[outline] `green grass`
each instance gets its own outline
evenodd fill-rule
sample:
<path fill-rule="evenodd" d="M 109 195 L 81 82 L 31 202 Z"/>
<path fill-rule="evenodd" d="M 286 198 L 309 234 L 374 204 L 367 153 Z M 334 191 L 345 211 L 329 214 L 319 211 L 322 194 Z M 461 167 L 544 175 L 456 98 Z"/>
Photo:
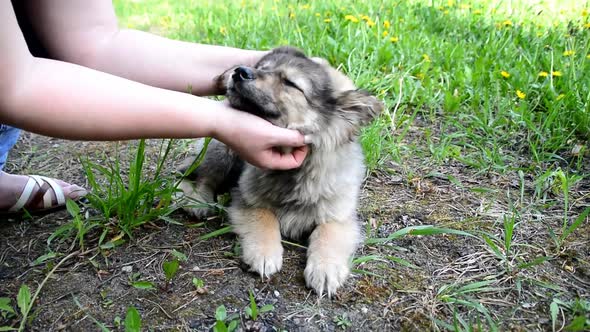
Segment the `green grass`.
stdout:
<path fill-rule="evenodd" d="M 554 162 L 575 167 L 587 159 L 586 143 L 590 137 L 590 77 L 584 74 L 589 70 L 590 28 L 584 25 L 590 22 L 581 2 L 563 1 L 545 4 L 520 1 L 372 1 L 368 2 L 338 1 L 313 2 L 275 1 L 178 2 L 173 5 L 160 1 L 149 0 L 141 3 L 117 2 L 117 9 L 123 26 L 155 30 L 170 37 L 190 41 L 256 49 L 267 49 L 286 44 L 298 47 L 313 55 L 324 57 L 350 75 L 358 85 L 379 95 L 391 110 L 364 133 L 363 142 L 370 168 L 377 167 L 386 157 L 403 158 L 406 153 L 419 154 L 438 162 L 455 159 L 471 167 L 503 172 L 522 168 L 534 173 Z M 429 129 L 421 129 L 421 138 L 430 147 L 417 152 L 415 146 L 399 147 L 399 141 L 413 121 L 416 112 L 431 125 Z M 546 77 L 538 76 L 542 72 L 549 73 Z M 528 157 L 523 163 L 521 155 Z"/>

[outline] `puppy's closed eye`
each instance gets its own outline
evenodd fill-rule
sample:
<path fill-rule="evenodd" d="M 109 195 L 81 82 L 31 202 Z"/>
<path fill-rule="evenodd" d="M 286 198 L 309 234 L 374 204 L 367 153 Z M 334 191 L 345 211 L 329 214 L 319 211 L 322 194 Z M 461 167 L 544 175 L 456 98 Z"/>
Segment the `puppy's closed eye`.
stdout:
<path fill-rule="evenodd" d="M 289 79 L 285 78 L 284 77 L 283 81 L 285 85 L 296 89 L 302 92 L 304 91 L 295 83 Z"/>

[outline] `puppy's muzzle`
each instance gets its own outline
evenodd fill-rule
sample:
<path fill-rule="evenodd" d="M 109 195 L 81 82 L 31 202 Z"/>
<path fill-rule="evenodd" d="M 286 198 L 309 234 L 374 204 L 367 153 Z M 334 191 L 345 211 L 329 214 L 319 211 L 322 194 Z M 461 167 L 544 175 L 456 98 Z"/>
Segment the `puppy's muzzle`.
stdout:
<path fill-rule="evenodd" d="M 236 68 L 233 73 L 232 78 L 235 82 L 242 81 L 254 80 L 255 78 L 254 72 L 249 68 L 241 66 L 237 68 Z"/>

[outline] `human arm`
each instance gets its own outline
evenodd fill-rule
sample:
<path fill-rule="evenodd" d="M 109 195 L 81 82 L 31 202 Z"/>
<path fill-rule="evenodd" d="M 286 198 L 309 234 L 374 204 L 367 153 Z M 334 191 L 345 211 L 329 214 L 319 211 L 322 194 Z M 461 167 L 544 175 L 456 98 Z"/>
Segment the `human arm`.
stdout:
<path fill-rule="evenodd" d="M 0 2 L 0 48 L 5 50 L 0 63 L 0 115 L 0 122 L 45 135 L 69 139 L 100 140 L 114 140 L 144 138 L 181 138 L 211 136 L 218 138 L 240 153 L 245 159 L 258 166 L 283 169 L 297 167 L 305 155 L 305 148 L 291 155 L 281 155 L 274 152 L 272 145 L 303 146 L 303 138 L 301 134 L 275 127 L 263 120 L 242 112 L 236 111 L 219 102 L 150 86 L 80 66 L 58 61 L 35 58 L 28 52 L 25 42 L 16 22 L 10 2 Z"/>
<path fill-rule="evenodd" d="M 29 3 L 28 12 L 43 43 L 53 57 L 157 87 L 185 92 L 190 84 L 193 93 L 200 95 L 216 94 L 213 78 L 236 64 L 253 65 L 267 52 L 185 42 L 161 37 L 150 33 L 129 29 L 119 29 L 117 18 L 111 2 L 102 0 L 57 0 L 55 1 L 34 1 Z"/>

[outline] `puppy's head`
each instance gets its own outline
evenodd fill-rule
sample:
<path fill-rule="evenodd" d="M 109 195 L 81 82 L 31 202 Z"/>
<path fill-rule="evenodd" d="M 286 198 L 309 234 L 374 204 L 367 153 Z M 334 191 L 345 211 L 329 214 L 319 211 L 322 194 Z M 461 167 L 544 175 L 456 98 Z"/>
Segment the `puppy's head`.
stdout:
<path fill-rule="evenodd" d="M 357 89 L 350 79 L 329 65 L 327 61 L 317 58 L 310 58 L 296 48 L 282 47 L 274 50 L 265 56 L 253 67 L 238 66 L 227 71 L 216 79 L 220 91 L 224 91 L 230 103 L 234 107 L 264 118 L 278 126 L 295 129 L 318 138 L 313 142 L 319 144 L 322 136 L 330 135 L 339 137 L 330 137 L 331 145 L 337 145 L 353 139 L 359 132 L 361 127 L 368 124 L 383 108 L 382 103 L 369 93 Z"/>

